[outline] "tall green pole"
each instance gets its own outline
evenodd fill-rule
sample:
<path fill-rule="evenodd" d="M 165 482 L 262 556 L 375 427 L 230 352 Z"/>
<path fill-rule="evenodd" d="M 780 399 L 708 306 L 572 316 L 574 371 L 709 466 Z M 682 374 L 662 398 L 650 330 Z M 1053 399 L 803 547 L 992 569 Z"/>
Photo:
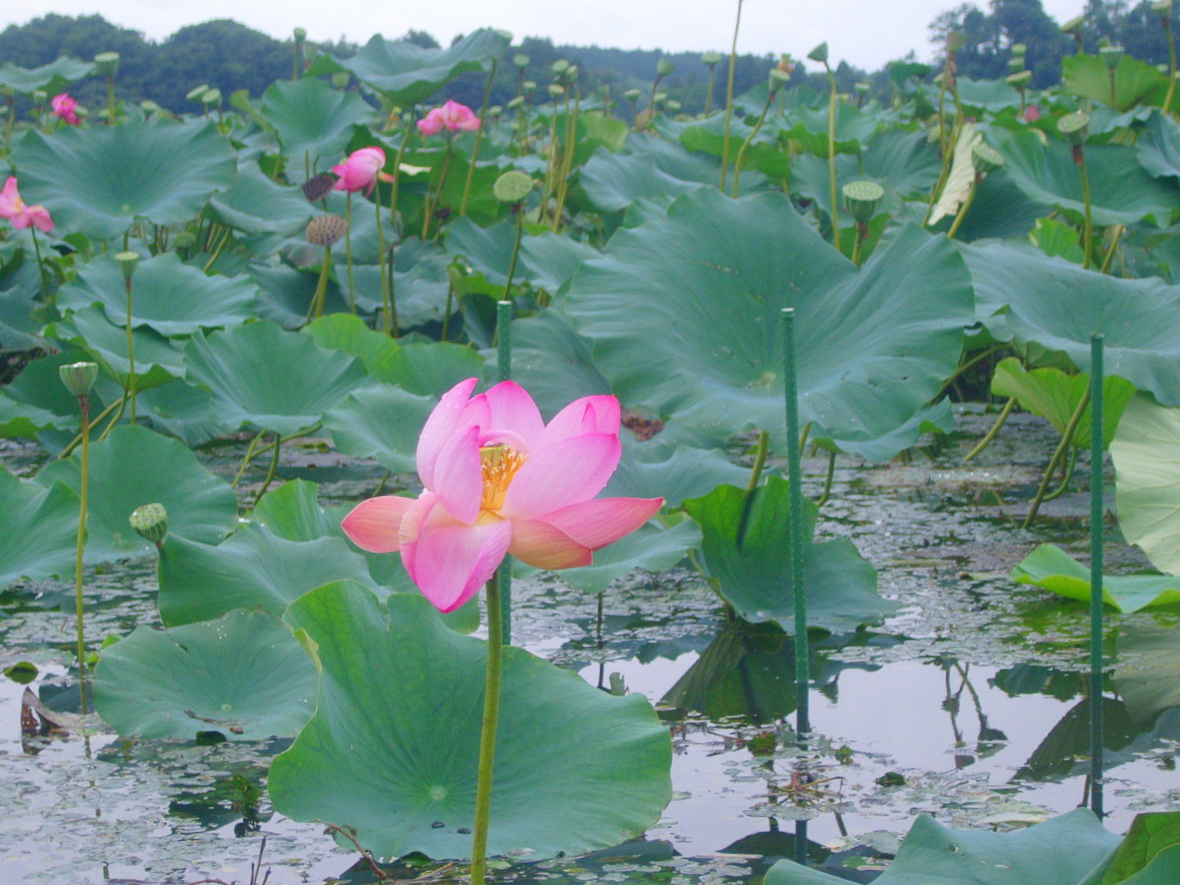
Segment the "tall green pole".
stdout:
<path fill-rule="evenodd" d="M 803 505 L 799 441 L 800 440 L 794 319 L 794 308 L 784 308 L 782 314 L 784 349 L 784 376 L 790 517 L 788 552 L 794 596 L 794 614 L 797 714 L 797 733 L 800 738 L 810 731 L 809 712 L 809 647 L 807 631 L 807 617 L 802 564 L 803 540 Z"/>
<path fill-rule="evenodd" d="M 1091 337 L 1090 405 L 1091 409 L 1091 578 L 1090 690 L 1091 710 L 1090 732 L 1091 748 L 1091 773 L 1090 808 L 1100 818 L 1104 816 L 1103 803 L 1103 649 L 1104 489 L 1103 437 L 1104 335 L 1095 332 Z"/>

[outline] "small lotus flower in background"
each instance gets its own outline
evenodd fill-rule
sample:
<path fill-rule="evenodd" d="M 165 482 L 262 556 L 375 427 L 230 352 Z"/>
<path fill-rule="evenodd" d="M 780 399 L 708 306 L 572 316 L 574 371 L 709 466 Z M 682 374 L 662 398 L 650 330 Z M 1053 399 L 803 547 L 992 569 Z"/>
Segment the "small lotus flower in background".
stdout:
<path fill-rule="evenodd" d="M 51 100 L 52 113 L 64 121 L 67 125 L 74 126 L 80 125 L 81 121 L 77 113 L 78 102 L 67 93 L 62 93 L 54 96 Z"/>
<path fill-rule="evenodd" d="M 442 397 L 424 426 L 417 448 L 417 469 L 425 491 L 416 499 L 388 495 L 361 502 L 341 523 L 345 532 L 360 548 L 377 553 L 400 551 L 408 573 L 424 594 L 440 611 L 449 612 L 469 601 L 490 578 L 508 553 L 539 569 L 559 569 L 591 565 L 593 552 L 638 529 L 660 509 L 664 499 L 595 498 L 613 474 L 621 455 L 619 402 L 612 396 L 590 396 L 574 401 L 545 425 L 536 404 L 523 388 L 507 380 L 472 398 L 477 379 L 473 377 L 457 385 Z"/>
<path fill-rule="evenodd" d="M 16 178 L 10 176 L 0 192 L 0 217 L 11 219 L 14 227 L 18 229 L 26 228 L 31 226 L 44 232 L 52 231 L 53 222 L 48 211 L 41 205 L 29 206 L 24 203 L 20 196 Z"/>
<path fill-rule="evenodd" d="M 393 180 L 393 176 L 382 171 L 386 161 L 386 154 L 380 147 L 372 146 L 356 150 L 344 162 L 333 167 L 332 171 L 337 177 L 334 189 L 352 192 L 364 190 L 367 195 L 371 193 L 378 179 L 389 182 Z"/>
<path fill-rule="evenodd" d="M 432 136 L 445 129 L 449 131 L 474 131 L 480 129 L 480 120 L 470 108 L 452 100 L 448 100 L 442 107 L 431 110 L 423 119 L 418 121 L 417 125 L 421 133 L 425 136 Z"/>

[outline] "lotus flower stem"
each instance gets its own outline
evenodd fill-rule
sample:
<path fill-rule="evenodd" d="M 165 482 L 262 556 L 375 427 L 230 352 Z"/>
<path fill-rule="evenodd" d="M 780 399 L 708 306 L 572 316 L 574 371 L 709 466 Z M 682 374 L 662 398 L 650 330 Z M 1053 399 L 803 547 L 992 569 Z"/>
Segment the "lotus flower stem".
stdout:
<path fill-rule="evenodd" d="M 427 202 L 421 237 L 423 241 L 428 239 L 430 224 L 441 199 L 453 151 L 452 137 L 448 138 L 446 150 L 437 188 L 432 196 Z"/>
<path fill-rule="evenodd" d="M 503 298 L 500 304 L 507 302 L 511 305 L 511 288 L 518 260 L 524 227 L 523 210 L 522 205 L 514 208 L 516 227 L 516 234 L 505 286 Z M 497 323 L 497 336 L 499 336 L 502 327 Z M 508 380 L 508 376 L 504 376 L 499 380 Z"/>
<path fill-rule="evenodd" d="M 580 90 L 575 83 L 573 87 L 575 95 L 572 117 L 570 117 L 567 99 L 567 124 L 560 176 L 557 185 L 557 195 L 552 226 L 553 233 L 559 231 L 564 206 L 568 193 L 569 179 L 572 169 L 575 153 L 576 129 L 580 108 Z"/>
<path fill-rule="evenodd" d="M 0 151 L 7 153 L 9 141 L 15 124 L 15 99 L 12 93 L 7 96 L 7 102 L 8 110 L 3 143 L 0 147 Z"/>
<path fill-rule="evenodd" d="M 1091 717 L 1090 726 L 1091 783 L 1090 798 L 1091 809 L 1100 819 L 1104 816 L 1103 799 L 1103 649 L 1103 582 L 1104 560 L 1104 479 L 1103 456 L 1104 428 L 1104 336 L 1099 333 L 1091 334 L 1091 370 L 1090 374 L 1091 408 L 1091 501 L 1090 684 Z"/>
<path fill-rule="evenodd" d="M 715 82 L 715 65 L 709 65 L 709 77 L 704 114 L 706 118 L 710 115 L 714 92 Z"/>
<path fill-rule="evenodd" d="M 1124 225 L 1114 225 L 1111 229 L 1112 232 L 1111 243 L 1101 265 L 1100 272 L 1104 274 L 1109 274 L 1116 253 L 1122 236 L 1126 229 Z"/>
<path fill-rule="evenodd" d="M 478 772 L 471 868 L 471 885 L 484 885 L 487 865 L 487 848 L 496 737 L 498 721 L 503 651 L 503 632 L 499 574 L 495 574 L 486 584 L 488 632 L 488 653 Z"/>
<path fill-rule="evenodd" d="M 766 102 L 754 127 L 742 144 L 739 150 L 734 164 L 733 197 L 737 198 L 739 194 L 740 178 L 741 170 L 746 152 L 763 125 L 770 106 L 776 95 L 775 88 L 770 88 Z"/>
<path fill-rule="evenodd" d="M 483 133 L 483 124 L 486 119 L 492 90 L 497 71 L 498 59 L 493 59 L 483 98 L 479 115 L 480 125 L 476 132 L 475 141 L 466 178 L 459 211 L 460 218 L 465 215 L 481 145 Z"/>
<path fill-rule="evenodd" d="M 117 410 L 98 438 L 100 442 L 106 439 L 110 432 L 120 422 L 128 399 L 127 390 L 125 387 L 119 399 L 114 405 L 117 406 Z"/>
<path fill-rule="evenodd" d="M 833 237 L 833 243 L 840 249 L 840 234 L 838 204 L 838 194 L 835 145 L 835 133 L 837 106 L 837 90 L 834 72 L 825 58 L 824 63 L 828 78 L 830 95 L 829 102 L 828 160 L 830 183 Z"/>
<path fill-rule="evenodd" d="M 208 274 L 220 256 L 225 246 L 230 238 L 230 230 L 226 228 L 219 239 L 216 247 L 208 260 L 204 266 L 203 273 Z"/>
<path fill-rule="evenodd" d="M 82 435 L 80 432 L 62 451 L 57 458 L 60 460 L 69 457 L 82 442 Z M 91 422 L 91 426 L 95 426 L 102 422 L 113 411 L 118 407 L 121 401 L 115 401 L 109 405 Z"/>
<path fill-rule="evenodd" d="M 506 299 L 497 302 L 497 316 L 496 337 L 498 382 L 508 381 L 511 377 L 512 348 L 511 325 L 514 309 L 513 301 Z M 512 602 L 511 598 L 512 580 L 511 557 L 506 555 L 497 572 L 502 602 L 502 635 L 504 644 L 511 644 L 512 616 Z M 519 229 L 523 227 L 522 222 L 518 221 Z M 519 231 L 517 244 L 519 248 Z"/>
<path fill-rule="evenodd" d="M 379 269 L 381 284 L 384 330 L 386 335 L 392 338 L 396 336 L 398 328 L 395 304 L 393 300 L 392 285 L 393 270 L 390 265 L 388 275 L 386 274 L 387 262 L 392 265 L 392 257 L 387 251 L 382 221 L 382 206 L 379 187 L 375 194 L 376 223 L 379 249 Z"/>
<path fill-rule="evenodd" d="M 798 391 L 797 387 L 795 333 L 795 312 L 793 308 L 785 308 L 782 312 L 784 351 L 783 369 L 786 419 L 790 516 L 791 520 L 788 551 L 794 600 L 794 619 L 797 709 L 796 714 L 796 734 L 800 737 L 810 732 L 809 711 L 809 648 L 802 562 L 803 552 L 803 507 L 800 453 L 793 441 L 799 438 Z"/>
<path fill-rule="evenodd" d="M 30 225 L 29 229 L 31 233 L 33 241 L 35 253 L 42 284 L 42 292 L 44 303 L 48 305 L 50 296 L 49 290 L 48 277 L 42 257 L 36 228 Z"/>
<path fill-rule="evenodd" d="M 351 192 L 346 193 L 346 219 L 347 225 L 345 235 L 345 239 L 347 274 L 349 293 L 350 311 L 352 315 L 356 315 L 355 291 L 354 287 L 351 246 Z"/>
<path fill-rule="evenodd" d="M 995 438 L 1015 407 L 1016 403 L 1016 397 L 1010 397 L 1003 407 L 994 425 L 973 449 L 964 456 L 964 462 L 970 462 L 982 452 Z"/>
<path fill-rule="evenodd" d="M 245 456 L 234 479 L 231 483 L 231 488 L 235 488 L 240 481 L 246 469 L 256 455 L 256 449 L 265 431 L 260 431 L 252 440 Z"/>
<path fill-rule="evenodd" d="M 317 287 L 309 306 L 305 322 L 309 322 L 314 318 L 319 318 L 322 314 L 323 306 L 326 296 L 327 283 L 331 265 L 331 246 L 325 246 L 320 275 L 317 282 Z"/>
<path fill-rule="evenodd" d="M 733 99 L 736 63 L 736 50 L 741 18 L 742 0 L 738 0 L 737 11 L 729 65 L 726 98 L 726 105 L 720 183 L 719 189 L 724 192 L 726 188 L 731 123 L 733 111 Z"/>
<path fill-rule="evenodd" d="M 747 493 L 752 493 L 758 486 L 768 453 L 769 445 L 769 433 L 764 430 L 759 430 L 756 450 L 750 478 L 746 488 Z"/>
<path fill-rule="evenodd" d="M 1028 514 L 1022 524 L 1022 528 L 1026 530 L 1030 527 L 1046 495 L 1049 483 L 1057 467 L 1065 456 L 1066 452 L 1071 444 L 1077 427 L 1085 410 L 1091 399 L 1091 391 L 1087 387 L 1080 400 L 1066 427 L 1060 442 L 1046 469 L 1036 495 L 1033 500 Z"/>
<path fill-rule="evenodd" d="M 1163 114 L 1166 118 L 1170 113 L 1170 109 L 1176 90 L 1177 59 L 1174 36 L 1173 34 L 1169 15 L 1165 15 L 1163 19 L 1164 29 L 1166 34 L 1169 52 L 1169 65 L 1168 69 L 1169 83 L 1169 88 L 1162 108 Z"/>
<path fill-rule="evenodd" d="M 955 236 L 974 200 L 978 190 L 981 178 L 977 172 L 966 197 L 961 204 L 953 222 L 947 233 L 948 239 L 954 239 Z"/>
<path fill-rule="evenodd" d="M 132 301 L 133 285 L 131 275 L 126 275 L 125 279 L 126 301 L 126 320 L 125 325 L 129 364 L 128 377 L 128 397 L 130 401 L 130 424 L 136 424 L 136 384 L 132 316 Z"/>
<path fill-rule="evenodd" d="M 82 451 L 81 456 L 79 503 L 79 519 L 76 543 L 75 575 L 76 627 L 77 652 L 80 682 L 81 711 L 84 715 L 87 711 L 86 686 L 86 670 L 84 624 L 83 564 L 88 508 L 89 433 L 90 429 L 89 417 L 90 401 L 88 393 L 78 397 L 81 420 Z"/>
<path fill-rule="evenodd" d="M 266 476 L 263 483 L 257 493 L 254 502 L 256 506 L 266 492 L 273 480 L 278 467 L 282 440 L 281 436 L 276 433 L 273 443 L 273 452 L 271 462 Z"/>
<path fill-rule="evenodd" d="M 829 452 L 829 459 L 823 488 L 820 497 L 814 502 L 817 507 L 822 507 L 829 499 L 834 476 L 834 472 L 836 452 L 833 450 Z"/>
<path fill-rule="evenodd" d="M 1051 501 L 1061 496 L 1066 490 L 1071 480 L 1076 466 L 1077 454 L 1077 448 L 1071 446 L 1067 454 L 1067 460 L 1062 472 L 1062 477 L 1057 487 L 1046 495 L 1043 501 Z"/>
<path fill-rule="evenodd" d="M 1075 160 L 1080 170 L 1084 204 L 1084 215 L 1083 248 L 1084 252 L 1083 269 L 1089 269 L 1092 263 L 1093 241 L 1092 202 L 1087 166 L 1085 160 L 1084 147 L 1079 146 L 1074 149 Z"/>

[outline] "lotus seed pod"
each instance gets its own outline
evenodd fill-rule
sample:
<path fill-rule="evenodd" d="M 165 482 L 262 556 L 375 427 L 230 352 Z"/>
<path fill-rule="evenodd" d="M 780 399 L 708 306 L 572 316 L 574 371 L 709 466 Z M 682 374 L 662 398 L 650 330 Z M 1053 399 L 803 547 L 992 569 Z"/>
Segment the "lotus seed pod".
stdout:
<path fill-rule="evenodd" d="M 827 64 L 829 53 L 828 45 L 825 41 L 817 46 L 808 54 L 807 58 L 820 63 Z"/>
<path fill-rule="evenodd" d="M 516 96 L 507 102 L 507 109 L 514 110 L 520 107 L 524 104 L 524 100 L 523 96 Z"/>
<path fill-rule="evenodd" d="M 205 92 L 201 98 L 202 103 L 208 107 L 220 106 L 222 97 L 221 91 L 217 88 L 211 88 Z"/>
<path fill-rule="evenodd" d="M 860 95 L 867 95 L 871 90 L 871 85 L 867 82 L 859 82 L 854 85 L 854 91 Z"/>
<path fill-rule="evenodd" d="M 628 100 L 633 102 L 638 100 L 641 94 L 641 90 L 634 88 L 633 89 L 629 89 L 624 92 L 624 97 Z"/>
<path fill-rule="evenodd" d="M 302 186 L 302 190 L 306 198 L 313 203 L 325 198 L 334 188 L 337 179 L 332 173 L 322 173 L 307 180 Z"/>
<path fill-rule="evenodd" d="M 133 251 L 124 251 L 115 255 L 115 260 L 126 282 L 131 280 L 141 256 Z"/>
<path fill-rule="evenodd" d="M 1010 46 L 1010 51 L 1013 56 L 1023 57 L 1027 52 L 1027 46 L 1023 43 L 1017 43 Z"/>
<path fill-rule="evenodd" d="M 663 77 L 671 76 L 674 72 L 675 68 L 673 64 L 669 59 L 662 57 L 657 61 L 657 72 L 658 76 Z"/>
<path fill-rule="evenodd" d="M 721 54 L 715 51 L 709 51 L 702 54 L 701 59 L 702 63 L 711 68 L 721 62 L 723 57 Z"/>
<path fill-rule="evenodd" d="M 190 248 L 196 244 L 197 240 L 196 234 L 189 230 L 185 230 L 177 234 L 173 239 L 173 244 L 176 249 L 186 249 Z"/>
<path fill-rule="evenodd" d="M 297 42 L 301 42 L 305 40 L 307 36 L 307 30 L 301 27 L 294 27 L 293 34 L 294 38 Z"/>
<path fill-rule="evenodd" d="M 530 80 L 526 80 L 522 85 L 525 92 L 530 93 L 534 92 L 537 88 L 538 83 L 537 85 L 536 81 Z"/>
<path fill-rule="evenodd" d="M 530 58 L 527 54 L 521 53 L 516 53 L 513 58 L 513 63 L 515 67 L 522 69 L 527 68 L 530 62 Z"/>
<path fill-rule="evenodd" d="M 794 72 L 795 65 L 791 56 L 787 53 L 780 54 L 780 60 L 776 68 L 776 69 L 785 73 L 789 76 Z"/>
<path fill-rule="evenodd" d="M 1081 112 L 1074 112 L 1061 117 L 1057 122 L 1057 130 L 1066 137 L 1070 144 L 1076 147 L 1084 145 L 1088 137 L 1088 126 L 1091 118 L 1086 114 Z"/>
<path fill-rule="evenodd" d="M 842 190 L 846 209 L 859 224 L 866 224 L 876 215 L 884 196 L 884 189 L 878 184 L 871 181 L 863 180 L 849 183 L 843 186 Z"/>
<path fill-rule="evenodd" d="M 669 112 L 674 113 L 678 112 L 682 106 L 680 102 L 675 100 L 668 100 L 666 103 L 666 107 Z"/>
<path fill-rule="evenodd" d="M 1105 35 L 1100 37 L 1097 43 L 1099 49 L 1109 47 L 1113 45 L 1112 41 L 1110 37 Z"/>
<path fill-rule="evenodd" d="M 1119 46 L 1102 47 L 1099 51 L 1099 55 L 1103 62 L 1109 70 L 1115 70 L 1122 59 L 1125 53 L 1123 47 Z"/>
<path fill-rule="evenodd" d="M 69 392 L 76 397 L 80 398 L 88 395 L 97 380 L 98 372 L 98 364 L 91 362 L 78 362 L 59 366 L 59 375 L 62 382 Z"/>
<path fill-rule="evenodd" d="M 1166 20 L 1170 15 L 1173 5 L 1172 0 L 1155 0 L 1151 5 L 1152 10 L 1156 12 L 1161 18 Z"/>
<path fill-rule="evenodd" d="M 960 50 L 965 44 L 966 39 L 964 35 L 959 32 L 952 31 L 947 33 L 946 44 L 948 53 L 954 54 Z"/>
<path fill-rule="evenodd" d="M 555 83 L 549 85 L 548 90 L 550 97 L 554 99 L 560 98 L 565 92 L 564 86 Z"/>
<path fill-rule="evenodd" d="M 1025 60 L 1023 56 L 1013 56 L 1007 60 L 1007 66 L 1011 72 L 1019 72 L 1025 69 Z"/>
<path fill-rule="evenodd" d="M 43 107 L 48 98 L 47 92 L 44 90 L 37 89 L 39 90 L 34 90 L 32 98 L 33 98 L 34 107 L 39 109 Z"/>
<path fill-rule="evenodd" d="M 165 540 L 168 532 L 168 517 L 165 507 L 157 502 L 137 507 L 129 517 L 129 523 L 136 532 L 147 541 L 159 545 Z"/>
<path fill-rule="evenodd" d="M 203 84 L 190 90 L 186 95 L 186 99 L 190 101 L 201 102 L 204 95 L 208 90 L 209 88 L 207 84 Z"/>
<path fill-rule="evenodd" d="M 336 215 L 326 214 L 312 219 L 308 224 L 306 230 L 306 239 L 312 244 L 325 247 L 330 247 L 343 238 L 348 228 L 348 224 L 345 218 Z"/>
<path fill-rule="evenodd" d="M 346 71 L 340 71 L 332 74 L 331 79 L 333 85 L 338 89 L 342 89 L 348 85 L 350 78 L 350 74 Z"/>
<path fill-rule="evenodd" d="M 771 69 L 769 73 L 769 81 L 771 92 L 775 91 L 790 81 L 791 73 L 783 71 L 777 67 Z"/>
<path fill-rule="evenodd" d="M 653 99 L 655 103 L 660 104 L 667 100 L 667 93 L 663 91 L 659 91 L 653 94 Z"/>
<path fill-rule="evenodd" d="M 150 100 L 145 100 L 140 103 L 140 107 L 146 114 L 150 114 L 154 113 L 160 109 L 159 103 L 149 99 Z"/>
<path fill-rule="evenodd" d="M 113 77 L 117 70 L 121 56 L 118 52 L 110 51 L 97 54 L 94 58 L 97 73 L 102 76 L 107 77 Z"/>
<path fill-rule="evenodd" d="M 576 65 L 572 65 L 566 70 L 564 80 L 568 83 L 572 83 L 578 79 L 579 71 L 578 67 Z"/>
<path fill-rule="evenodd" d="M 522 202 L 532 191 L 534 187 L 534 180 L 524 172 L 517 170 L 507 170 L 495 182 L 493 188 L 494 196 L 502 202 L 513 204 Z"/>
<path fill-rule="evenodd" d="M 1005 78 L 1005 81 L 1014 88 L 1021 90 L 1028 86 L 1032 78 L 1032 71 L 1024 70 L 1010 75 Z"/>
<path fill-rule="evenodd" d="M 570 66 L 570 62 L 564 59 L 560 59 L 552 63 L 551 70 L 554 75 L 560 75 L 566 71 Z"/>
<path fill-rule="evenodd" d="M 1005 165 L 1005 159 L 1001 153 L 986 143 L 980 142 L 973 147 L 971 159 L 974 170 L 980 175 L 986 175 L 997 170 Z"/>
<path fill-rule="evenodd" d="M 503 108 L 499 105 L 494 105 L 488 108 L 488 114 L 493 117 L 498 117 L 503 113 Z"/>
<path fill-rule="evenodd" d="M 1067 21 L 1061 25 L 1061 31 L 1066 34 L 1071 35 L 1078 34 L 1085 22 L 1085 15 L 1083 14 Z"/>

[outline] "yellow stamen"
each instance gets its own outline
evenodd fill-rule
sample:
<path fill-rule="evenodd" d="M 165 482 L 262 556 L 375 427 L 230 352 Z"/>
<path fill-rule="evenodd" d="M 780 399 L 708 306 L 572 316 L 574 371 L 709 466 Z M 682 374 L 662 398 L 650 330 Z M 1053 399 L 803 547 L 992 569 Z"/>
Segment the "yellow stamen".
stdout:
<path fill-rule="evenodd" d="M 481 510 L 497 512 L 503 505 L 504 498 L 513 478 L 527 459 L 526 455 L 504 444 L 497 444 L 480 448 L 483 489 L 481 501 Z"/>

